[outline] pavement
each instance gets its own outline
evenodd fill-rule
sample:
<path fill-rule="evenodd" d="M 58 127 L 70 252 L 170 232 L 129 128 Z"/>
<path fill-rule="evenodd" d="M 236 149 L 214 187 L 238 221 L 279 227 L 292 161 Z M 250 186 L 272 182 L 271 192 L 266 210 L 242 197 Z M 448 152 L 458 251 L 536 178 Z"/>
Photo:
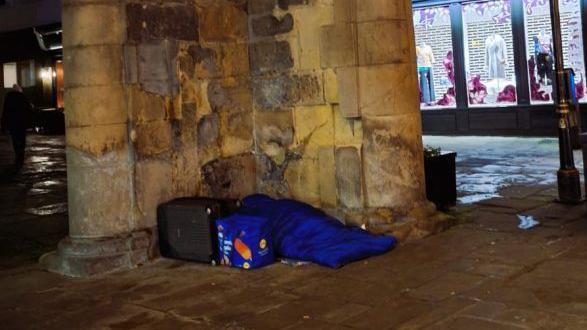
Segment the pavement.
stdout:
<path fill-rule="evenodd" d="M 556 172 L 559 167 L 559 154 L 558 139 L 550 138 L 482 137 L 425 136 L 423 140 L 426 146 L 439 147 L 443 150 L 457 152 L 457 182 L 459 194 L 459 202 L 464 203 L 471 203 L 490 198 L 500 196 L 499 192 L 502 188 L 513 185 L 554 185 L 557 179 Z M 583 172 L 583 160 L 581 151 L 575 151 L 574 156 L 577 169 Z"/>
<path fill-rule="evenodd" d="M 462 204 L 452 211 L 460 223 L 443 233 L 421 240 L 403 244 L 389 253 L 332 270 L 314 265 L 295 267 L 279 264 L 255 271 L 245 271 L 162 259 L 134 270 L 92 279 L 72 280 L 40 270 L 34 260 L 38 253 L 50 248 L 54 239 L 41 240 L 40 237 L 53 237 L 42 224 L 59 222 L 55 218 L 66 219 L 66 214 L 31 215 L 26 210 L 44 207 L 32 201 L 42 199 L 28 193 L 36 183 L 64 179 L 63 166 L 54 165 L 54 170 L 15 178 L 2 186 L 0 192 L 3 202 L 13 190 L 19 192 L 22 199 L 2 203 L 0 227 L 2 249 L 0 264 L 0 324 L 5 329 L 374 329 L 587 329 L 587 205 L 572 206 L 555 203 L 556 189 L 550 184 L 528 184 L 499 187 L 496 197 L 471 204 Z M 51 138 L 33 137 L 31 148 L 49 144 L 48 150 L 39 150 L 51 161 L 63 156 L 61 145 Z M 517 214 L 532 215 L 542 224 L 530 230 L 519 230 Z M 51 195 L 61 195 L 61 204 L 65 200 L 64 187 L 48 184 L 46 205 L 54 205 Z M 7 247 L 20 245 L 20 240 L 38 242 L 38 246 L 30 250 L 25 246 L 5 252 Z M 17 234 L 25 229 L 31 234 Z M 17 257 L 18 252 L 29 257 Z"/>
<path fill-rule="evenodd" d="M 64 145 L 64 138 L 60 136 L 50 136 L 32 135 L 28 136 L 27 157 L 25 165 L 18 174 L 13 174 L 12 165 L 13 161 L 11 144 L 7 135 L 0 135 L 0 271 L 36 262 L 40 255 L 55 249 L 59 240 L 66 236 L 68 232 L 67 211 L 67 180 Z"/>

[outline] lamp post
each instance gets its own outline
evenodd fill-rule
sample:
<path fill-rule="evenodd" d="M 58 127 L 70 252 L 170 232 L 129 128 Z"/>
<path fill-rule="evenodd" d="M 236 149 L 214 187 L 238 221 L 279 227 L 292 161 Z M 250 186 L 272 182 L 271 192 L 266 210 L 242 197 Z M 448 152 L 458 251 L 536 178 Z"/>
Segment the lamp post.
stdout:
<path fill-rule="evenodd" d="M 555 61 L 556 110 L 558 117 L 558 123 L 560 168 L 557 174 L 558 184 L 559 201 L 563 203 L 575 204 L 580 202 L 582 199 L 580 175 L 574 164 L 573 150 L 570 135 L 570 117 L 569 119 L 570 106 L 566 74 L 564 69 L 563 48 L 561 30 L 559 4 L 559 0 L 550 0 L 551 21 L 553 32 L 553 46 Z"/>

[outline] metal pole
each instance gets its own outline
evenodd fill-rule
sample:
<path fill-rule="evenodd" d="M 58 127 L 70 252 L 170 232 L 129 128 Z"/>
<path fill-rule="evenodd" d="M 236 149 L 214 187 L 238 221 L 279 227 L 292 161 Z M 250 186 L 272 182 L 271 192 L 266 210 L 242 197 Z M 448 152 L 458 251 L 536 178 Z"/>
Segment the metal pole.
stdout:
<path fill-rule="evenodd" d="M 563 46 L 561 32 L 559 5 L 559 0 L 550 0 L 550 5 L 553 41 L 553 51 L 555 59 L 555 66 L 556 78 L 555 76 L 556 96 L 555 103 L 558 116 L 559 149 L 560 157 L 560 168 L 557 174 L 558 180 L 559 201 L 564 203 L 575 204 L 580 202 L 582 198 L 580 178 L 579 172 L 575 167 L 572 147 L 570 135 L 570 121 L 569 117 L 570 107 L 564 68 L 563 51 Z"/>

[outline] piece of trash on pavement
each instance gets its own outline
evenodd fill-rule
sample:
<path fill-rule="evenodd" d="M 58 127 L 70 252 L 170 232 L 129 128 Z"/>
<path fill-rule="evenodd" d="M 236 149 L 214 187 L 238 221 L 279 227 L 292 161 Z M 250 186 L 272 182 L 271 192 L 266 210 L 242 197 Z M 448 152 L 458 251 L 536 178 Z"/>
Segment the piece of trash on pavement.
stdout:
<path fill-rule="evenodd" d="M 291 259 L 282 258 L 281 261 L 281 263 L 292 267 L 300 267 L 309 264 L 309 262 L 300 261 Z"/>
<path fill-rule="evenodd" d="M 518 227 L 519 229 L 528 230 L 537 226 L 541 223 L 536 220 L 535 220 L 533 216 L 528 216 L 520 215 L 518 214 L 517 216 L 520 221 L 520 223 Z"/>

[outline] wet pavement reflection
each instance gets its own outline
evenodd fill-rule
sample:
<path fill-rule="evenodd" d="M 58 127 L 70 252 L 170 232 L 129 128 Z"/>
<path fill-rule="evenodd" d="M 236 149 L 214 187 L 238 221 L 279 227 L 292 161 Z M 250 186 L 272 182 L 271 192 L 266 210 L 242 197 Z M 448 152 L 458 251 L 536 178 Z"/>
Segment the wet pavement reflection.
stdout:
<path fill-rule="evenodd" d="M 35 263 L 42 254 L 55 249 L 59 240 L 66 236 L 68 231 L 67 218 L 67 180 L 64 136 L 53 136 L 29 135 L 27 139 L 27 158 L 24 166 L 19 173 L 14 173 L 12 166 L 12 150 L 7 136 L 0 136 L 0 271 L 28 264 Z"/>

